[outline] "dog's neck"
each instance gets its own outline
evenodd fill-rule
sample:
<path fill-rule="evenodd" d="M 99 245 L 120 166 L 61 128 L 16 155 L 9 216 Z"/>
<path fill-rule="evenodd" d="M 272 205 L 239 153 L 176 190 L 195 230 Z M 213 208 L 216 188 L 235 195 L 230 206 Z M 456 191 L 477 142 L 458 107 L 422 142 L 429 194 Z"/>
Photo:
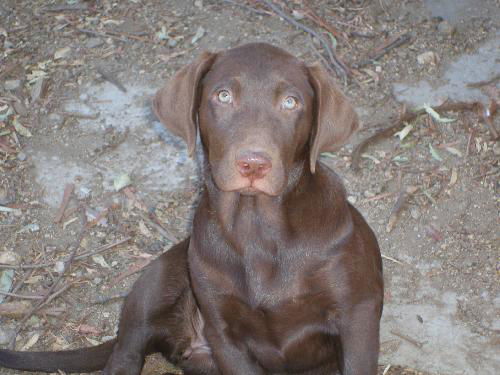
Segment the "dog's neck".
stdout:
<path fill-rule="evenodd" d="M 288 175 L 287 183 L 280 195 L 270 196 L 263 193 L 252 195 L 245 195 L 238 192 L 226 192 L 219 189 L 212 178 L 209 164 L 205 161 L 204 166 L 205 198 L 214 218 L 223 231 L 229 238 L 236 232 L 240 237 L 243 233 L 257 241 L 266 241 L 266 237 L 279 238 L 276 234 L 290 232 L 288 216 L 288 211 L 292 205 L 293 196 L 304 190 L 304 186 L 308 184 L 313 177 L 307 166 L 306 160 L 302 160 L 294 164 Z"/>

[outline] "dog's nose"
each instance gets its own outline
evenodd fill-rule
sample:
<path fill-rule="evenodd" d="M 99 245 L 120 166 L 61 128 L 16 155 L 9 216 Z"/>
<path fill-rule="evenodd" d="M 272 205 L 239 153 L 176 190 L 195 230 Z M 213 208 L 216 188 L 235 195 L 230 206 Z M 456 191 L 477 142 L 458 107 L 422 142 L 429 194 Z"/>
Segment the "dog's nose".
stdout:
<path fill-rule="evenodd" d="M 244 177 L 250 178 L 252 180 L 263 178 L 267 174 L 271 168 L 272 164 L 270 158 L 267 154 L 260 152 L 246 152 L 239 155 L 236 160 L 236 163 L 239 173 Z"/>

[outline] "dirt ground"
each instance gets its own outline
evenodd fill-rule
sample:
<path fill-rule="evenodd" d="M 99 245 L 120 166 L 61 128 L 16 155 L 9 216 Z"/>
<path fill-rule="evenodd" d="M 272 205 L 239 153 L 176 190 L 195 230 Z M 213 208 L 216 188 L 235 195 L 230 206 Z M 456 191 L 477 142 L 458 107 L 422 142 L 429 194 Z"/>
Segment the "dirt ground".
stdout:
<path fill-rule="evenodd" d="M 150 110 L 151 97 L 167 78 L 205 49 L 217 50 L 252 41 L 266 41 L 282 47 L 313 64 L 323 48 L 307 34 L 276 16 L 257 0 L 218 1 L 198 0 L 49 1 L 5 0 L 0 3 L 0 345 L 6 347 L 17 331 L 16 348 L 22 350 L 58 350 L 93 345 L 114 337 L 120 304 L 142 267 L 189 233 L 191 215 L 200 187 L 197 161 L 188 158 L 184 144 L 162 128 Z M 364 128 L 338 153 L 323 155 L 322 160 L 343 176 L 350 200 L 363 213 L 378 236 L 384 258 L 386 289 L 381 342 L 380 374 L 497 374 L 500 367 L 499 155 L 500 145 L 486 122 L 499 100 L 498 79 L 500 72 L 500 2 L 496 0 L 297 0 L 277 1 L 295 19 L 320 33 L 352 71 L 352 79 L 338 82 L 359 111 Z M 446 100 L 484 103 L 481 111 L 462 110 L 425 114 L 399 126 L 399 136 L 390 135 L 363 150 L 357 172 L 353 170 L 353 150 L 363 140 L 391 124 L 405 109 L 427 104 L 434 108 Z M 164 361 L 155 356 L 147 364 L 143 374 L 162 374 L 169 370 Z M 75 259 L 65 274 L 64 262 L 79 242 Z M 380 49 L 399 36 L 406 42 L 390 50 Z M 500 129 L 499 115 L 489 125 Z M 387 52 L 374 61 L 375 51 Z M 39 302 L 45 303 L 32 313 L 32 308 Z M 0 374 L 16 374 L 1 368 Z"/>

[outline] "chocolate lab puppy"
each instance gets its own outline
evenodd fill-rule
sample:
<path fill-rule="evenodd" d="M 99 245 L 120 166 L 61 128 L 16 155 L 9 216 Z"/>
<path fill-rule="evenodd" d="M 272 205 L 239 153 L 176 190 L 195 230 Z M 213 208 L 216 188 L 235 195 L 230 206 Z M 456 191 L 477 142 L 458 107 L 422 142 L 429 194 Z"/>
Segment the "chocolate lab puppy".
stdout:
<path fill-rule="evenodd" d="M 38 353 L 0 352 L 0 365 L 25 370 L 82 372 L 102 369 L 109 375 L 139 375 L 147 354 L 160 351 L 188 375 L 331 374 L 339 373 L 346 375 L 376 374 L 379 349 L 379 325 L 383 301 L 382 264 L 377 240 L 362 216 L 348 203 L 340 177 L 317 160 L 321 152 L 337 150 L 358 126 L 358 119 L 352 107 L 321 66 L 308 66 L 281 49 L 262 43 L 254 43 L 217 53 L 204 53 L 180 71 L 158 92 L 154 101 L 154 111 L 168 129 L 185 140 L 190 154 L 194 153 L 198 131 L 203 149 L 204 190 L 195 214 L 190 238 L 172 248 L 151 265 L 136 283 L 124 305 L 117 339 L 97 347 L 57 353 Z"/>

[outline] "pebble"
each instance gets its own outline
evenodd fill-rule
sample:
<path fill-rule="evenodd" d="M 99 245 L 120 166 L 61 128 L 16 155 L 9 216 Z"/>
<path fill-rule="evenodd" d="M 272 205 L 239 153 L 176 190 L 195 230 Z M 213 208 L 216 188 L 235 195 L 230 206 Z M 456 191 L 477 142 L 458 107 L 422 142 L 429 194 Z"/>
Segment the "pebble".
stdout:
<path fill-rule="evenodd" d="M 26 154 L 22 152 L 19 152 L 17 155 L 17 159 L 20 161 L 25 161 L 27 158 Z"/>
<path fill-rule="evenodd" d="M 19 80 L 6 80 L 4 83 L 4 88 L 7 90 L 12 91 L 17 89 L 21 87 L 21 81 Z"/>
<path fill-rule="evenodd" d="M 352 204 L 356 203 L 357 199 L 355 196 L 348 196 L 347 198 L 348 202 Z"/>
<path fill-rule="evenodd" d="M 435 52 L 431 51 L 427 51 L 417 56 L 417 62 L 421 65 L 435 65 L 439 62 L 439 58 L 437 54 Z"/>
<path fill-rule="evenodd" d="M 178 42 L 177 40 L 173 38 L 169 38 L 167 43 L 169 47 L 171 47 L 172 48 L 177 46 Z"/>
<path fill-rule="evenodd" d="M 99 47 L 104 44 L 104 42 L 101 38 L 93 37 L 94 38 L 89 38 L 85 43 L 85 47 L 90 49 Z"/>

